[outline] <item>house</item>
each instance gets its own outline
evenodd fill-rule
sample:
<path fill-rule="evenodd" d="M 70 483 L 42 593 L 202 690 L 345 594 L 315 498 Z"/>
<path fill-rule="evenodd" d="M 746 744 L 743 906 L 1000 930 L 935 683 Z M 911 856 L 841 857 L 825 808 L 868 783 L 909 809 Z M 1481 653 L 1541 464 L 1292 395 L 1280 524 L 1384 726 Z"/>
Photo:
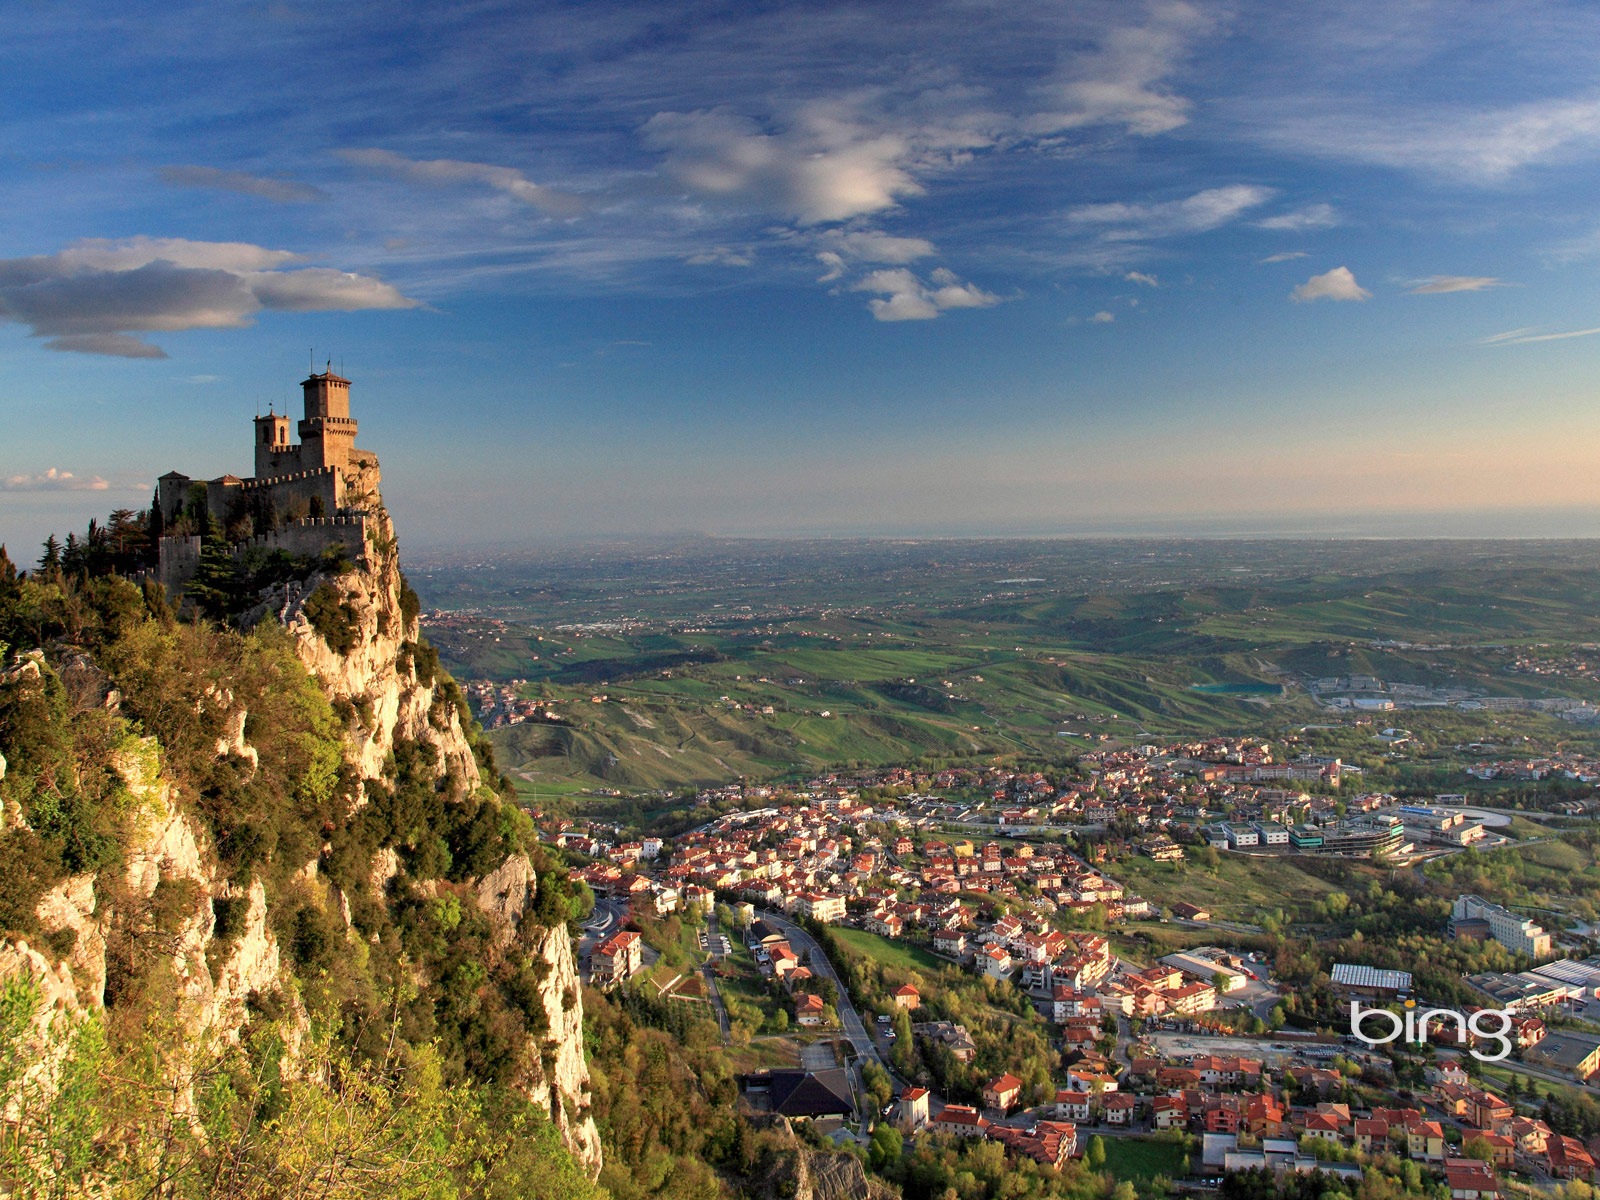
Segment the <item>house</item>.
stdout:
<path fill-rule="evenodd" d="M 1512 1119 L 1507 1132 L 1515 1143 L 1518 1152 L 1534 1157 L 1542 1157 L 1546 1155 L 1548 1142 L 1553 1135 L 1549 1127 L 1542 1120 L 1517 1117 Z"/>
<path fill-rule="evenodd" d="M 920 1006 L 920 993 L 913 985 L 905 984 L 893 991 L 893 1000 L 896 1008 L 901 1010 L 912 1011 Z"/>
<path fill-rule="evenodd" d="M 1182 1096 L 1163 1095 L 1155 1097 L 1152 1103 L 1152 1114 L 1154 1127 L 1159 1130 L 1184 1129 L 1188 1121 L 1187 1106 Z"/>
<path fill-rule="evenodd" d="M 1005 1073 L 984 1084 L 981 1092 L 984 1109 L 1008 1113 L 1020 1100 L 1022 1081 L 1009 1073 Z"/>
<path fill-rule="evenodd" d="M 807 1027 L 815 1027 L 822 1024 L 826 1006 L 821 996 L 813 994 L 806 994 L 799 997 L 795 1004 L 796 1024 Z"/>
<path fill-rule="evenodd" d="M 1066 1122 L 1041 1121 L 1035 1126 L 1027 1130 L 1004 1126 L 991 1127 L 989 1136 L 1003 1144 L 1011 1151 L 1025 1155 L 1046 1166 L 1059 1169 L 1075 1151 L 1077 1138 L 1075 1126 Z"/>
<path fill-rule="evenodd" d="M 594 948 L 591 957 L 591 982 L 603 988 L 624 981 L 640 970 L 642 965 L 642 939 L 640 934 L 634 931 L 622 930 L 606 939 Z"/>
<path fill-rule="evenodd" d="M 1547 1143 L 1546 1155 L 1549 1173 L 1559 1178 L 1591 1181 L 1595 1168 L 1594 1160 L 1582 1143 L 1575 1138 L 1551 1133 Z"/>
<path fill-rule="evenodd" d="M 1357 1118 L 1354 1123 L 1353 1141 L 1356 1149 L 1365 1154 L 1379 1153 L 1387 1149 L 1389 1126 L 1386 1121 L 1369 1118 Z"/>
<path fill-rule="evenodd" d="M 1303 1132 L 1305 1136 L 1324 1140 L 1336 1144 L 1341 1141 L 1341 1130 L 1339 1120 L 1331 1114 L 1314 1112 L 1304 1117 Z"/>
<path fill-rule="evenodd" d="M 1493 1161 L 1496 1166 L 1509 1168 L 1515 1164 L 1516 1143 L 1510 1135 L 1495 1133 L 1485 1133 L 1480 1136 L 1493 1152 Z"/>
<path fill-rule="evenodd" d="M 1497 1200 L 1499 1193 L 1495 1172 L 1491 1165 L 1474 1159 L 1450 1159 L 1444 1164 L 1446 1183 L 1450 1190 L 1451 1200 Z"/>
<path fill-rule="evenodd" d="M 1001 980 L 1008 980 L 1013 972 L 1014 966 L 1011 954 L 1000 944 L 991 944 L 979 956 L 978 964 L 982 975 Z"/>
<path fill-rule="evenodd" d="M 935 1132 L 953 1134 L 970 1137 L 983 1135 L 990 1127 L 990 1122 L 973 1107 L 961 1105 L 947 1105 L 944 1109 L 929 1122 L 928 1128 Z"/>
<path fill-rule="evenodd" d="M 913 1133 L 927 1125 L 930 1118 L 930 1094 L 927 1088 L 913 1086 L 906 1088 L 900 1095 L 897 1122 L 904 1131 Z"/>
<path fill-rule="evenodd" d="M 946 929 L 935 932 L 933 936 L 933 947 L 936 953 L 959 959 L 965 956 L 967 946 L 965 934 L 960 929 Z"/>
<path fill-rule="evenodd" d="M 1442 1163 L 1446 1156 L 1446 1142 L 1441 1125 L 1437 1122 L 1418 1120 L 1407 1126 L 1407 1150 L 1410 1158 L 1422 1161 Z"/>
<path fill-rule="evenodd" d="M 1115 1076 L 1108 1071 L 1097 1069 L 1093 1061 L 1080 1063 L 1069 1069 L 1067 1076 L 1067 1084 L 1072 1090 L 1088 1092 L 1092 1095 L 1103 1095 L 1118 1091 L 1118 1084 Z"/>
<path fill-rule="evenodd" d="M 1179 919 L 1197 922 L 1208 922 L 1212 919 L 1209 910 L 1184 902 L 1178 902 L 1171 906 L 1172 915 Z"/>
<path fill-rule="evenodd" d="M 1103 1098 L 1101 1104 L 1105 1120 L 1109 1125 L 1126 1126 L 1131 1125 L 1139 1103 L 1134 1096 L 1119 1091 Z"/>
<path fill-rule="evenodd" d="M 1056 1116 L 1062 1119 L 1079 1122 L 1087 1122 L 1090 1116 L 1091 1096 L 1088 1092 L 1069 1089 L 1058 1089 L 1055 1097 L 1054 1110 Z"/>

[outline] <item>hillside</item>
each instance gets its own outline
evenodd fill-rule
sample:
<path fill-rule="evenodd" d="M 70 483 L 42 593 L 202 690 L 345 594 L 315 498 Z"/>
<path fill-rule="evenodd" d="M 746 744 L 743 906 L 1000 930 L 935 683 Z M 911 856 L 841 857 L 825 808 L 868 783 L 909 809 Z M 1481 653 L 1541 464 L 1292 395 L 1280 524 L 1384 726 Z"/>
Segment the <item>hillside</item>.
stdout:
<path fill-rule="evenodd" d="M 0 1186 L 16 1195 L 444 1195 L 592 1197 L 601 1157 L 582 1046 L 583 1008 L 566 922 L 577 912 L 562 869 L 540 849 L 529 821 L 503 798 L 488 746 L 476 736 L 460 692 L 421 637 L 386 511 L 373 509 L 364 551 L 345 560 L 285 561 L 254 604 L 234 586 L 193 593 L 180 616 L 161 587 L 56 562 L 23 578 L 0 557 L 0 1094 Z"/>
<path fill-rule="evenodd" d="M 494 562 L 495 593 L 482 573 L 434 567 L 424 578 L 431 638 L 474 696 L 525 701 L 518 723 L 490 730 L 503 760 L 528 796 L 596 787 L 639 791 L 800 774 L 828 767 L 1006 755 L 1056 759 L 1107 740 L 1124 744 L 1221 733 L 1290 735 L 1336 718 L 1309 691 L 1318 679 L 1356 676 L 1477 696 L 1600 702 L 1600 683 L 1584 657 L 1600 637 L 1591 602 L 1596 566 L 1592 547 L 1563 543 L 750 543 L 711 542 L 657 547 L 597 547 L 591 555 Z M 1405 718 L 1441 742 L 1468 742 L 1495 730 L 1494 720 L 1440 707 Z M 1518 732 L 1560 742 L 1576 732 L 1553 717 L 1519 716 Z"/>

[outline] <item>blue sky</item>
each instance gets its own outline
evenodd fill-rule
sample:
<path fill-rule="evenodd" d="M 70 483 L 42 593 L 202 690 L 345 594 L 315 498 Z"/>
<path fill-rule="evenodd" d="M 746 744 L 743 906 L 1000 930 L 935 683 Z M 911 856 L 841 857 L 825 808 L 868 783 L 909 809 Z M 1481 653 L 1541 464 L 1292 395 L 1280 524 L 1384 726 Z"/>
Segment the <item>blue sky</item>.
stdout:
<path fill-rule="evenodd" d="M 615 533 L 1040 533 L 1131 530 L 1586 533 L 1599 525 L 1600 231 L 1600 10 L 1556 3 L 690 3 L 34 3 L 0 8 L 0 396 L 0 537 L 17 551 L 119 505 L 141 506 L 159 473 L 245 473 L 256 406 L 294 404 L 311 354 L 341 366 L 404 536 L 413 546 Z"/>

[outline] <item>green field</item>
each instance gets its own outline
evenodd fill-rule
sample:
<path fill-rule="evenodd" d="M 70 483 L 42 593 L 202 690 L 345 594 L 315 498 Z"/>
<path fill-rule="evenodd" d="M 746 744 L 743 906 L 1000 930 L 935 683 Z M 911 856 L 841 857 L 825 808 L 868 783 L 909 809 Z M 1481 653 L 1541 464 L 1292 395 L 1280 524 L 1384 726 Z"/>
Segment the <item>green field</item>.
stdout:
<path fill-rule="evenodd" d="M 1183 863 L 1160 863 L 1144 857 L 1131 857 L 1117 864 L 1114 871 L 1129 889 L 1166 908 L 1177 902 L 1187 902 L 1210 910 L 1213 919 L 1256 924 L 1264 911 L 1282 907 L 1292 918 L 1299 907 L 1341 889 L 1300 869 L 1293 857 L 1220 853 L 1214 874 L 1190 854 L 1191 858 Z"/>
<path fill-rule="evenodd" d="M 1173 1180 L 1188 1174 L 1188 1154 L 1184 1145 L 1178 1142 L 1152 1137 L 1117 1137 L 1103 1137 L 1106 1150 L 1106 1162 L 1104 1170 L 1115 1179 L 1146 1183 L 1158 1174 Z"/>
<path fill-rule="evenodd" d="M 1471 754 L 1454 746 L 1479 741 L 1595 747 L 1600 731 L 1541 714 L 1431 709 L 1395 713 L 1421 745 L 1396 758 L 1346 715 L 1316 705 L 1306 687 L 1320 678 L 1358 676 L 1493 696 L 1600 701 L 1600 670 L 1581 667 L 1584 646 L 1600 643 L 1600 553 L 1593 542 L 914 542 L 746 543 L 689 540 L 656 553 L 601 547 L 583 556 L 499 563 L 495 572 L 423 570 L 416 581 L 428 604 L 467 614 L 428 626 L 446 664 L 463 680 L 524 680 L 522 694 L 550 702 L 562 720 L 495 730 L 502 761 L 520 781 L 558 792 L 602 787 L 638 791 L 802 774 L 831 766 L 988 759 L 1004 754 L 1059 761 L 1093 743 L 1132 744 L 1206 734 L 1306 734 L 1301 745 L 1363 765 L 1373 788 L 1480 791 L 1459 773 Z M 1558 664 L 1538 674 L 1517 662 L 1526 653 Z"/>
<path fill-rule="evenodd" d="M 920 947 L 889 940 L 869 932 L 835 926 L 832 931 L 835 938 L 850 950 L 874 960 L 913 971 L 932 972 L 951 968 L 951 964 Z"/>

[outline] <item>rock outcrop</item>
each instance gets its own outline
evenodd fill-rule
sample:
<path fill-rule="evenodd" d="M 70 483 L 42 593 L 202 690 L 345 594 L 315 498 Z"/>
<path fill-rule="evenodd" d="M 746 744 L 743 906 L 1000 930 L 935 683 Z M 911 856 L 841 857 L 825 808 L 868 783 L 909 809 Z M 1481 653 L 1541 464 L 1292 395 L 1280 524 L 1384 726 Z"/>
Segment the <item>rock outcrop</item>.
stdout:
<path fill-rule="evenodd" d="M 595 1173 L 602 1162 L 599 1134 L 590 1112 L 590 1081 L 583 1053 L 583 1027 L 582 990 L 565 925 L 545 929 L 538 935 L 533 953 L 550 968 L 539 989 L 548 1025 L 528 1087 L 533 1100 L 547 1108 L 570 1151 Z"/>
<path fill-rule="evenodd" d="M 405 603 L 406 592 L 388 513 L 380 506 L 367 526 L 368 545 L 356 569 L 337 574 L 319 573 L 284 586 L 281 592 L 246 616 L 246 626 L 270 616 L 280 621 L 293 637 L 298 656 L 335 700 L 344 702 L 356 715 L 348 736 L 349 758 L 364 780 L 378 780 L 398 738 L 430 744 L 437 751 L 440 777 L 449 776 L 467 789 L 481 782 L 477 764 L 455 706 L 443 694 L 443 676 L 427 670 L 419 660 L 420 628 L 416 611 Z M 318 627 L 307 607 L 323 588 L 324 611 L 336 612 L 337 648 Z"/>

